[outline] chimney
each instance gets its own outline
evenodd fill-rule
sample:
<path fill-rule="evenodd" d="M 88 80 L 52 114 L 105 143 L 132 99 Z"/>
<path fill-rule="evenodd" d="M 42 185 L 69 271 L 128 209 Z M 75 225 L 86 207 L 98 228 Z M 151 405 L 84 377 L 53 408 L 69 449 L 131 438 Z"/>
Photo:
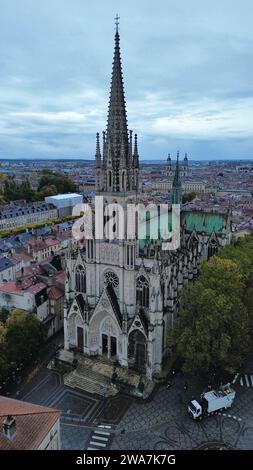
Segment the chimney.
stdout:
<path fill-rule="evenodd" d="M 16 286 L 17 288 L 21 288 L 22 286 L 22 279 L 20 278 L 16 278 Z"/>
<path fill-rule="evenodd" d="M 3 430 L 4 438 L 5 436 L 8 440 L 12 440 L 16 435 L 16 420 L 14 416 L 8 415 L 4 421 L 3 424 Z"/>

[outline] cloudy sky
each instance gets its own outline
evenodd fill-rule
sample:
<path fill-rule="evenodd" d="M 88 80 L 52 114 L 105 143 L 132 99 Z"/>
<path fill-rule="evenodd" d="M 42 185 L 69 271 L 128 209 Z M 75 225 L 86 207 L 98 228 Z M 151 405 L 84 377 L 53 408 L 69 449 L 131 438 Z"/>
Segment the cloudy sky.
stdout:
<path fill-rule="evenodd" d="M 114 17 L 117 12 L 120 17 L 121 51 L 128 113 L 129 127 L 139 134 L 139 150 L 142 159 L 164 159 L 169 151 L 173 156 L 178 148 L 182 154 L 187 151 L 192 159 L 231 158 L 253 158 L 253 0 L 241 0 L 237 2 L 229 0 L 123 0 L 0 0 L 0 158 L 94 158 L 95 142 L 95 132 L 105 130 L 113 49 Z"/>

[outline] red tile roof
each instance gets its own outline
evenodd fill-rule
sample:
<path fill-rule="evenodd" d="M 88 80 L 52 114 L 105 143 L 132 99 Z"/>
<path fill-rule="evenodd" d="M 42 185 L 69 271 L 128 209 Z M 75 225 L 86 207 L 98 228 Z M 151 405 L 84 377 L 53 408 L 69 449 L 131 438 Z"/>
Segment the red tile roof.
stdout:
<path fill-rule="evenodd" d="M 28 279 L 30 278 L 22 280 L 21 286 L 17 285 L 15 281 L 11 281 L 0 284 L 0 292 L 19 294 L 24 295 L 22 294 L 26 291 L 34 293 L 34 294 L 39 292 L 45 288 L 47 288 L 45 284 L 41 282 L 39 282 L 33 285 L 31 277 L 30 279 Z"/>
<path fill-rule="evenodd" d="M 61 283 L 64 287 L 65 283 L 65 271 L 60 271 L 60 272 L 55 275 L 54 274 L 54 279 L 55 281 Z"/>
<path fill-rule="evenodd" d="M 29 255 L 23 252 L 19 253 L 14 253 L 11 257 L 12 262 L 17 263 L 21 261 L 28 262 L 28 261 L 32 261 L 33 258 Z"/>
<path fill-rule="evenodd" d="M 33 239 L 28 242 L 28 244 L 33 250 L 37 252 L 38 251 L 44 250 L 51 247 L 57 246 L 59 245 L 59 241 L 55 238 L 49 237 L 48 238 L 40 239 Z"/>
<path fill-rule="evenodd" d="M 51 299 L 57 300 L 62 297 L 64 296 L 64 292 L 62 290 L 55 286 L 52 286 L 49 291 L 48 296 Z"/>
<path fill-rule="evenodd" d="M 11 441 L 4 437 L 2 433 L 0 435 L 0 450 L 7 450 L 11 449 L 28 450 L 37 449 L 50 430 L 59 418 L 61 414 L 61 411 L 56 409 L 45 407 L 1 396 L 0 397 L 0 427 L 2 431 L 4 419 L 9 415 L 14 416 L 16 420 L 16 434 Z"/>

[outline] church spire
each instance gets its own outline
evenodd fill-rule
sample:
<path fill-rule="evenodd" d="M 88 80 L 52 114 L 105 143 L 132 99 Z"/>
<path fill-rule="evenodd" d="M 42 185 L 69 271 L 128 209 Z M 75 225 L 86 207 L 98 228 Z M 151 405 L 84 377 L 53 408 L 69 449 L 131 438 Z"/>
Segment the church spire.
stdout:
<path fill-rule="evenodd" d="M 181 204 L 182 200 L 182 189 L 180 176 L 179 159 L 179 150 L 177 153 L 177 158 L 175 171 L 172 188 L 171 196 L 171 200 L 172 204 Z"/>
<path fill-rule="evenodd" d="M 107 123 L 107 138 L 111 135 L 114 156 L 116 161 L 119 157 L 122 137 L 123 134 L 125 141 L 127 145 L 128 139 L 127 120 L 126 111 L 124 89 L 121 61 L 120 48 L 120 37 L 118 29 L 118 16 L 116 16 L 116 25 L 115 42 L 112 74 L 109 104 Z"/>
<path fill-rule="evenodd" d="M 116 28 L 114 40 L 114 52 L 109 101 L 106 132 L 103 138 L 103 156 L 101 176 L 101 190 L 113 192 L 121 192 L 124 185 L 125 191 L 136 189 L 133 184 L 132 173 L 133 164 L 132 153 L 132 134 L 128 132 L 127 116 L 126 109 L 120 49 L 119 19 L 118 14 L 115 19 L 115 24 Z"/>

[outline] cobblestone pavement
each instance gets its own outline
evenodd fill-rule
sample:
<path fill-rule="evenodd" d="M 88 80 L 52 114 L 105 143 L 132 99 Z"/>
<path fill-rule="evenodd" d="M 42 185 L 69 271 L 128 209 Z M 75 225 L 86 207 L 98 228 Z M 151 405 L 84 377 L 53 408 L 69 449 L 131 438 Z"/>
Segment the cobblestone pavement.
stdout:
<path fill-rule="evenodd" d="M 87 449 L 89 443 L 89 439 L 91 431 L 87 428 L 82 426 L 74 425 L 70 425 L 65 423 L 61 423 L 61 446 L 62 450 L 83 450 Z"/>
<path fill-rule="evenodd" d="M 237 394 L 234 404 L 229 412 L 207 418 L 199 422 L 192 421 L 187 412 L 187 403 L 194 397 L 198 397 L 203 390 L 196 381 L 189 382 L 189 390 L 184 392 L 184 378 L 176 378 L 171 388 L 167 390 L 166 386 L 162 386 L 157 390 L 152 399 L 147 402 L 134 401 L 119 424 L 116 428 L 111 448 L 124 450 L 183 449 L 203 448 L 201 449 L 217 448 L 253 449 L 253 389 L 243 389 L 236 382 L 235 387 Z"/>
<path fill-rule="evenodd" d="M 62 449 L 69 450 L 84 450 L 89 446 L 90 438 L 101 422 L 106 423 L 109 425 L 119 422 L 131 402 L 130 398 L 123 395 L 110 398 L 104 400 L 99 396 L 72 389 L 64 385 L 63 378 L 58 372 L 43 367 L 22 390 L 20 394 L 19 398 L 28 402 L 60 409 L 63 413 L 61 420 L 61 431 Z M 110 447 L 111 439 L 106 444 L 106 448 Z"/>
<path fill-rule="evenodd" d="M 167 389 L 165 385 L 159 387 L 147 401 L 127 397 L 123 395 L 119 395 L 104 402 L 101 397 L 72 389 L 64 385 L 61 374 L 43 367 L 22 391 L 20 399 L 38 404 L 55 407 L 62 410 L 64 418 L 61 422 L 62 438 L 62 449 L 86 449 L 95 425 L 102 421 L 113 424 L 110 442 L 112 449 L 132 450 L 218 448 L 253 449 L 253 388 L 241 387 L 239 376 L 234 386 L 237 392 L 235 401 L 229 413 L 225 413 L 207 418 L 201 422 L 192 422 L 187 413 L 187 403 L 193 398 L 198 398 L 204 387 L 204 383 L 188 377 L 176 377 L 173 381 L 171 388 Z M 183 392 L 186 379 L 189 386 L 187 392 Z M 244 371 L 252 372 L 251 364 Z"/>
<path fill-rule="evenodd" d="M 93 415 L 96 415 L 96 409 L 100 410 L 100 401 L 99 397 L 83 392 L 72 389 L 64 385 L 62 376 L 57 372 L 43 368 L 29 384 L 21 392 L 20 399 L 37 404 L 57 408 L 63 411 L 63 413 L 71 417 L 77 417 L 88 422 L 91 420 Z"/>
<path fill-rule="evenodd" d="M 118 395 L 114 397 L 110 397 L 105 399 L 100 396 L 86 392 L 73 389 L 63 384 L 63 377 L 57 372 L 43 367 L 33 378 L 30 383 L 23 388 L 19 396 L 20 399 L 36 404 L 58 408 L 70 417 L 77 417 L 83 420 L 87 423 L 92 423 L 97 424 L 99 420 L 111 424 L 117 424 L 120 420 L 128 408 L 132 400 L 131 398 L 124 395 Z"/>

